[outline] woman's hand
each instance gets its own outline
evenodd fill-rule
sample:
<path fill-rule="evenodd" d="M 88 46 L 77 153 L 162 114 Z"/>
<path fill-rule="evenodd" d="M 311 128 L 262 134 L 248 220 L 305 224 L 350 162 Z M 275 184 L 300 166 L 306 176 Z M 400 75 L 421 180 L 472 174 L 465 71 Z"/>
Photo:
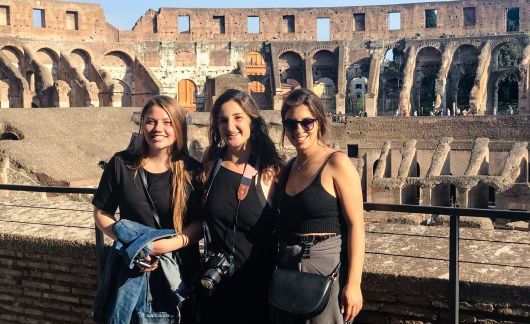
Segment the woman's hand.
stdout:
<path fill-rule="evenodd" d="M 142 272 L 152 272 L 156 270 L 158 266 L 159 257 L 155 256 L 148 255 L 145 259 L 145 263 L 151 266 L 149 267 L 143 266 L 139 264 L 137 264 Z"/>
<path fill-rule="evenodd" d="M 341 312 L 345 321 L 350 322 L 355 318 L 362 308 L 363 304 L 363 299 L 361 291 L 360 285 L 352 285 L 346 284 L 342 291 L 341 298 Z"/>

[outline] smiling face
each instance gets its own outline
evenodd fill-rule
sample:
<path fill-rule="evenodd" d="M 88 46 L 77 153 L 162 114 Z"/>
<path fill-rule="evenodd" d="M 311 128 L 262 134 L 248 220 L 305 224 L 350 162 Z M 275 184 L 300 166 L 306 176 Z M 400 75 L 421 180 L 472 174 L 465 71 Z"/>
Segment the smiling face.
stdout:
<path fill-rule="evenodd" d="M 312 114 L 310 109 L 304 104 L 297 106 L 290 109 L 285 113 L 284 120 L 297 121 L 296 126 L 292 131 L 286 129 L 285 132 L 286 136 L 297 151 L 302 151 L 307 149 L 318 143 L 319 137 L 318 132 L 319 126 L 318 122 Z M 308 121 L 313 120 L 312 126 Z"/>
<path fill-rule="evenodd" d="M 171 119 L 164 109 L 154 104 L 145 115 L 143 121 L 143 135 L 148 145 L 150 154 L 154 154 L 164 150 L 169 151 L 170 146 L 176 141 L 176 132 Z"/>
<path fill-rule="evenodd" d="M 244 148 L 251 135 L 251 118 L 242 108 L 237 102 L 231 100 L 222 104 L 217 117 L 218 131 L 220 135 L 229 149 L 236 150 Z"/>

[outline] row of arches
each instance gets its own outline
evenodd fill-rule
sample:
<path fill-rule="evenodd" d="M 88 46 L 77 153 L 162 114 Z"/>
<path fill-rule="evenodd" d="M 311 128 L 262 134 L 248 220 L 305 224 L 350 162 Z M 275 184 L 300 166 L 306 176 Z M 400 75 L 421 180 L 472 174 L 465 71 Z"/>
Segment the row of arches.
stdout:
<path fill-rule="evenodd" d="M 435 47 L 424 47 L 416 54 L 415 65 L 411 95 L 411 109 L 416 111 L 420 115 L 428 115 L 434 113 L 437 93 L 445 93 L 445 107 L 440 107 L 447 112 L 470 110 L 470 95 L 477 79 L 477 69 L 481 52 L 476 46 L 464 44 L 458 47 L 452 56 L 448 71 L 441 71 L 443 63 L 442 52 Z M 523 49 L 521 45 L 514 43 L 501 43 L 492 50 L 487 89 L 488 93 L 487 114 L 504 114 L 513 113 L 517 109 L 519 94 L 521 87 L 521 76 L 519 68 L 522 58 Z M 399 98 L 404 76 L 401 72 L 404 68 L 406 56 L 400 48 L 393 48 L 388 51 L 384 58 L 380 82 L 378 106 L 378 115 L 391 115 L 398 109 Z M 446 84 L 441 84 L 438 80 L 446 78 Z"/>
<path fill-rule="evenodd" d="M 58 53 L 50 48 L 41 48 L 34 52 L 26 52 L 15 46 L 8 45 L 0 48 L 0 79 L 7 90 L 1 91 L 5 98 L 0 99 L 2 107 L 43 107 L 72 106 L 83 107 L 96 105 L 101 106 L 131 106 L 133 102 L 132 98 L 135 87 L 134 69 L 135 65 L 130 55 L 121 51 L 111 51 L 101 56 L 96 64 L 90 54 L 82 49 L 75 49 L 68 53 Z"/>

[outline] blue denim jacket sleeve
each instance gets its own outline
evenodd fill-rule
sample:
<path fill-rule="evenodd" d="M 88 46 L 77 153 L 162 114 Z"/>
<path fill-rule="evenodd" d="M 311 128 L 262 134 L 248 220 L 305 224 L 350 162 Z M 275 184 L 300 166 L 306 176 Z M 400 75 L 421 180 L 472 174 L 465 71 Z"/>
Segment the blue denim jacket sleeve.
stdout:
<path fill-rule="evenodd" d="M 175 236 L 175 231 L 170 229 L 157 229 L 132 221 L 126 219 L 122 219 L 114 224 L 112 229 L 117 238 L 117 241 L 114 247 L 121 256 L 125 258 L 126 262 L 131 270 L 135 266 L 134 261 L 137 258 L 145 258 L 151 252 L 152 246 L 152 241 L 163 238 L 167 238 Z"/>

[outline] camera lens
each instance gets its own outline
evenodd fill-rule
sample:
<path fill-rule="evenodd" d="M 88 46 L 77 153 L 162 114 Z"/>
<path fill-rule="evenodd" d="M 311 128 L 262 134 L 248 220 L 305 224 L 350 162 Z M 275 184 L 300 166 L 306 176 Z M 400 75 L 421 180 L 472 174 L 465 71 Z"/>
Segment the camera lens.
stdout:
<path fill-rule="evenodd" d="M 218 269 L 208 269 L 201 278 L 201 285 L 205 288 L 209 290 L 214 289 L 221 279 L 221 274 L 216 270 Z"/>

